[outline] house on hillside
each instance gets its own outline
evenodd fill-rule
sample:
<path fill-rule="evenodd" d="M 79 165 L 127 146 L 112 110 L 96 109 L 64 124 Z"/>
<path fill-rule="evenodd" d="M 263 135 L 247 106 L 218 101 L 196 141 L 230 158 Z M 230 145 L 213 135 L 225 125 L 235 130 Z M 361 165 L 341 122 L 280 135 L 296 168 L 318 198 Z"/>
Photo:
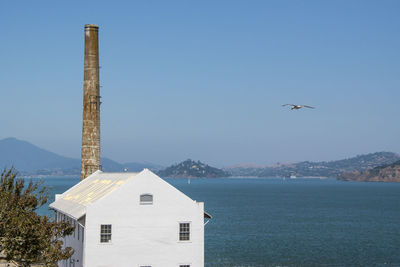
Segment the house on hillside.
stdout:
<path fill-rule="evenodd" d="M 204 266 L 204 218 L 212 218 L 204 210 L 204 203 L 193 200 L 153 173 L 146 169 L 138 173 L 110 173 L 97 171 L 79 183 L 60 195 L 56 195 L 56 199 L 49 207 L 55 211 L 55 217 L 57 221 L 64 220 L 75 226 L 74 233 L 64 239 L 64 245 L 74 248 L 75 252 L 71 259 L 59 262 L 58 266 L 67 267 L 71 266 L 78 267 L 125 267 L 193 267 Z"/>

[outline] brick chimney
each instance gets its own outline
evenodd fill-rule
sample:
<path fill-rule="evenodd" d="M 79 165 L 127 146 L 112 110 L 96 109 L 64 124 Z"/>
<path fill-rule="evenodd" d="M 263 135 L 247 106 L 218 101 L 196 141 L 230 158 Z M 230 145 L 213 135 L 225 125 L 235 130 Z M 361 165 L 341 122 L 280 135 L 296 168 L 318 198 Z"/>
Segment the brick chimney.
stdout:
<path fill-rule="evenodd" d="M 96 171 L 101 169 L 100 152 L 101 154 L 100 137 L 100 95 L 99 72 L 99 60 L 98 37 L 98 26 L 93 24 L 85 24 L 85 39 L 84 62 L 84 83 L 83 106 L 82 146 L 81 159 L 81 181 Z"/>

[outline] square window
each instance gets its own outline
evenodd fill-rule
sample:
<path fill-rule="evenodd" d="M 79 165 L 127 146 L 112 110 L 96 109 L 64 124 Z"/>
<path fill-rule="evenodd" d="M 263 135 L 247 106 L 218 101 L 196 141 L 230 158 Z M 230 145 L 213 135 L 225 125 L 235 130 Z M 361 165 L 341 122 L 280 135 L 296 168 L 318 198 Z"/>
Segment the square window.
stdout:
<path fill-rule="evenodd" d="M 151 194 L 144 194 L 140 195 L 140 204 L 143 205 L 147 205 L 145 204 L 149 205 L 153 204 L 153 195 Z"/>
<path fill-rule="evenodd" d="M 113 226 L 109 225 L 101 225 L 100 232 L 100 242 L 103 243 L 107 243 L 111 242 L 112 229 L 111 227 Z"/>
<path fill-rule="evenodd" d="M 180 223 L 179 226 L 179 240 L 182 241 L 189 241 L 190 239 L 190 223 Z"/>

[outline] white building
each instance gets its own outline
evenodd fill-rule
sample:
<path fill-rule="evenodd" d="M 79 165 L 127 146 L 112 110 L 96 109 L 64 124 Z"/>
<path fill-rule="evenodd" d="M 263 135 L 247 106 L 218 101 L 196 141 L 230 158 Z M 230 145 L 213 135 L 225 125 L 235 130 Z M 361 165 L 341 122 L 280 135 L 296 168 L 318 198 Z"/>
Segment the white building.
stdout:
<path fill-rule="evenodd" d="M 75 226 L 75 232 L 64 239 L 65 245 L 74 248 L 75 252 L 71 259 L 59 262 L 58 266 L 91 267 L 170 267 L 204 267 L 204 218 L 211 218 L 204 211 L 204 204 L 193 200 L 150 171 L 146 169 L 138 173 L 109 173 L 97 171 L 62 194 L 56 196 L 56 200 L 49 205 L 55 212 L 56 220 L 66 220 Z"/>

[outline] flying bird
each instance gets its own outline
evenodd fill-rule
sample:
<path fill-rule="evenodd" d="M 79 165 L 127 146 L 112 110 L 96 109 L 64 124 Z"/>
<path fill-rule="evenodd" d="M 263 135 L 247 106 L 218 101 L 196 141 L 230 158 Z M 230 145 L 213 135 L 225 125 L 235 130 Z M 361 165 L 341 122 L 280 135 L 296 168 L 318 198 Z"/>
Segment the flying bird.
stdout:
<path fill-rule="evenodd" d="M 304 108 L 302 107 L 314 109 L 314 107 L 306 105 L 299 105 L 289 104 L 285 104 L 281 106 L 291 106 L 291 110 L 295 109 L 299 109 Z"/>

